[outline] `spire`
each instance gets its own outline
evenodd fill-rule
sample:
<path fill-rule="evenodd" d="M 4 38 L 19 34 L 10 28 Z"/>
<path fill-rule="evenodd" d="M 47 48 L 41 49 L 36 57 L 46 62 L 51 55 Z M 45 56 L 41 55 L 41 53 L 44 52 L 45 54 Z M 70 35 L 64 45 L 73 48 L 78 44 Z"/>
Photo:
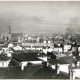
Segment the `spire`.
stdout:
<path fill-rule="evenodd" d="M 11 34 L 11 28 L 9 24 L 9 34 Z"/>

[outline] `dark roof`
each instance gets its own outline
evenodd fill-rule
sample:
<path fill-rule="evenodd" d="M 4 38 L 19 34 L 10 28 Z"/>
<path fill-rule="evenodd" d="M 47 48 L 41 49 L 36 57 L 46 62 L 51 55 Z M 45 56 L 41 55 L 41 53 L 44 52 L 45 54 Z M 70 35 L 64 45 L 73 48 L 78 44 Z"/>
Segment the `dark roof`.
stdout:
<path fill-rule="evenodd" d="M 50 61 L 51 64 L 57 64 L 55 63 L 64 64 L 70 64 L 74 62 L 73 59 L 73 57 L 61 57 L 61 58 L 53 60 L 54 61 Z"/>
<path fill-rule="evenodd" d="M 80 45 L 78 45 L 72 44 L 72 47 L 80 47 Z"/>
<path fill-rule="evenodd" d="M 41 60 L 37 58 L 37 53 L 25 53 L 15 54 L 16 53 L 12 54 L 12 59 L 14 59 L 18 61 L 18 62 L 27 61 L 37 61 Z"/>
<path fill-rule="evenodd" d="M 56 48 L 59 47 L 57 48 L 62 47 L 63 47 L 63 45 L 57 46 L 59 45 L 54 44 L 54 47 Z"/>
<path fill-rule="evenodd" d="M 1 54 L 0 55 L 0 61 L 6 61 L 10 59 L 10 58 L 7 57 Z"/>
<path fill-rule="evenodd" d="M 80 66 L 76 66 L 75 64 L 74 68 L 71 64 L 69 67 L 69 69 L 80 69 Z"/>

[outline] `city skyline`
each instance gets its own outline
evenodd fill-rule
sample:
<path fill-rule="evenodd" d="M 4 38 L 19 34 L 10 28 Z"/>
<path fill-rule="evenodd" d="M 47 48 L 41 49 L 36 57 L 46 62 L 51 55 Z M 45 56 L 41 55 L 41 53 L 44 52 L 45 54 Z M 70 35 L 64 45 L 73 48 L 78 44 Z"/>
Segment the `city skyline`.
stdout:
<path fill-rule="evenodd" d="M 69 1 L 71 2 L 66 1 L 58 2 L 60 1 L 47 2 L 43 2 L 39 1 L 41 2 L 0 2 L 0 29 L 1 27 L 0 32 L 2 33 L 7 32 L 8 29 L 6 28 L 10 25 L 13 33 L 14 32 L 20 32 L 33 33 L 37 34 L 35 33 L 64 33 L 66 32 L 66 28 L 69 27 L 75 27 L 76 25 L 77 23 L 79 28 L 80 22 L 79 24 L 80 20 L 80 12 L 79 10 L 80 6 L 80 2 L 75 2 Z"/>

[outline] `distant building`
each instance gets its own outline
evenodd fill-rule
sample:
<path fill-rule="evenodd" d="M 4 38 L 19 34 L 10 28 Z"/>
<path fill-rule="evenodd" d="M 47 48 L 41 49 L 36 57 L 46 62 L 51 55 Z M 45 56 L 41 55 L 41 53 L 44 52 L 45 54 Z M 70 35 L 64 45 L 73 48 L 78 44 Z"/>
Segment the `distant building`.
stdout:
<path fill-rule="evenodd" d="M 66 45 L 68 44 L 64 45 L 64 52 L 68 52 L 69 49 L 71 49 L 71 45 Z"/>
<path fill-rule="evenodd" d="M 37 44 L 38 43 L 40 42 L 40 38 L 38 37 L 36 40 Z"/>
<path fill-rule="evenodd" d="M 10 58 L 6 57 L 2 57 L 4 56 L 1 54 L 0 55 L 0 68 L 5 68 L 9 66 Z"/>
<path fill-rule="evenodd" d="M 49 49 L 53 49 L 54 45 L 53 43 L 47 43 L 49 42 L 45 43 L 44 42 L 42 43 L 22 43 L 22 47 L 23 46 L 27 49 L 32 49 L 36 50 Z"/>
<path fill-rule="evenodd" d="M 8 48 L 13 48 L 14 46 L 11 42 L 9 45 L 8 43 Z"/>
<path fill-rule="evenodd" d="M 72 45 L 72 50 L 73 52 L 77 50 L 78 48 L 78 46 L 76 45 Z"/>
<path fill-rule="evenodd" d="M 17 42 L 21 39 L 23 38 L 23 34 L 21 33 L 12 33 L 11 36 L 11 41 L 13 42 Z"/>
<path fill-rule="evenodd" d="M 19 50 L 21 51 L 22 49 L 22 47 L 17 44 L 18 45 L 12 48 L 16 51 Z"/>
<path fill-rule="evenodd" d="M 54 45 L 54 47 L 53 51 L 60 53 L 64 52 L 63 51 L 63 46 L 59 45 L 61 46 Z"/>

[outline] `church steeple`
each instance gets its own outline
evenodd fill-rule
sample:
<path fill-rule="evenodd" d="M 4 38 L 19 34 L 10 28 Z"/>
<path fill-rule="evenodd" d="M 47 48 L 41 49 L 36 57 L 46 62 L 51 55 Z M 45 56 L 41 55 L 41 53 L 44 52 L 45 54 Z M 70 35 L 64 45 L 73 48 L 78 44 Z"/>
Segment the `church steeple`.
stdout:
<path fill-rule="evenodd" d="M 11 40 L 11 28 L 9 24 L 9 33 L 8 36 L 10 42 Z"/>
<path fill-rule="evenodd" d="M 9 24 L 9 34 L 11 34 L 11 28 Z"/>

